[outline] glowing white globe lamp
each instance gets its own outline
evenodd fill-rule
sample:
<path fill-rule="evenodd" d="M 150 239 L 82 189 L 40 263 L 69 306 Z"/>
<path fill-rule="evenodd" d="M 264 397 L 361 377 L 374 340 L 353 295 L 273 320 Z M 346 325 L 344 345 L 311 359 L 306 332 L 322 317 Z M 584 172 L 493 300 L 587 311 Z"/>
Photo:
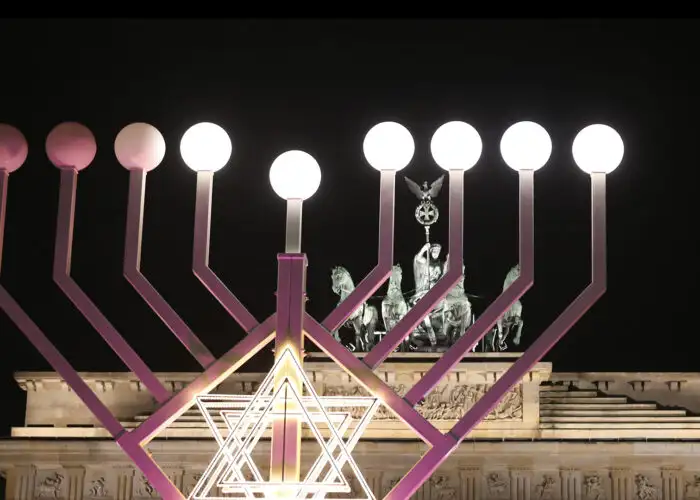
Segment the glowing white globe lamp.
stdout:
<path fill-rule="evenodd" d="M 437 129 L 431 140 L 431 153 L 436 163 L 445 170 L 458 170 L 465 171 L 473 167 L 478 161 L 482 152 L 482 142 L 479 134 L 474 127 L 464 122 L 458 121 L 453 121 L 444 124 Z"/>
<path fill-rule="evenodd" d="M 546 130 L 540 125 L 531 121 L 521 121 L 510 126 L 503 135 L 500 144 L 501 155 L 508 166 L 517 171 L 524 170 L 536 171 L 544 166 L 550 158 L 552 151 L 552 141 Z"/>
<path fill-rule="evenodd" d="M 308 153 L 297 150 L 292 150 L 284 153 L 277 157 L 272 164 L 269 172 L 270 184 L 277 195 L 286 200 L 305 200 L 311 197 L 319 188 L 321 180 L 321 170 L 316 160 Z"/>
<path fill-rule="evenodd" d="M 188 167 L 197 172 L 215 172 L 227 165 L 232 153 L 232 143 L 230 137 L 223 128 L 215 124 L 207 122 L 201 122 L 189 128 L 182 137 L 180 144 L 180 152 L 183 160 Z"/>
<path fill-rule="evenodd" d="M 609 174 L 619 166 L 624 156 L 624 144 L 621 137 L 612 127 L 601 124 L 595 124 L 586 127 L 579 132 L 573 141 L 572 152 L 575 161 L 581 170 L 589 174 L 596 173 Z"/>
<path fill-rule="evenodd" d="M 410 132 L 403 126 L 395 122 L 382 122 L 372 127 L 366 135 L 363 144 L 363 152 L 368 163 L 374 168 L 380 171 L 398 171 L 406 167 L 413 157 L 415 150 L 414 140 Z"/>

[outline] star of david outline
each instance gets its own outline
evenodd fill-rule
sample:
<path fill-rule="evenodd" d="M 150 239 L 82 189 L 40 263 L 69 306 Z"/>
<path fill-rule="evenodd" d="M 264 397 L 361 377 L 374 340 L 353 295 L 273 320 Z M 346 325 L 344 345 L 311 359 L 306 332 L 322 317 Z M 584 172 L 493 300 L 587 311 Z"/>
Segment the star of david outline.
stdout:
<path fill-rule="evenodd" d="M 428 226 L 433 224 L 437 222 L 439 218 L 439 210 L 435 204 L 428 200 L 425 200 L 420 203 L 416 209 L 414 214 L 416 219 L 421 225 Z"/>
<path fill-rule="evenodd" d="M 381 403 L 378 398 L 357 396 L 319 396 L 291 351 L 287 350 L 279 358 L 253 396 L 205 395 L 197 397 L 196 402 L 219 447 L 210 463 L 189 495 L 192 500 L 229 500 L 233 497 L 216 496 L 211 490 L 219 488 L 223 494 L 230 493 L 244 494 L 241 498 L 253 499 L 275 487 L 291 487 L 295 492 L 294 498 L 321 500 L 329 493 L 351 493 L 350 484 L 341 469 L 348 463 L 365 497 L 352 500 L 376 500 L 351 453 Z M 284 391 L 286 401 L 294 401 L 300 410 L 286 413 L 298 417 L 308 425 L 321 449 L 321 453 L 307 473 L 302 482 L 294 483 L 274 483 L 264 480 L 252 456 L 252 451 L 268 428 L 273 417 L 285 414 L 273 408 Z M 284 362 L 291 362 L 302 389 L 306 388 L 308 395 L 301 396 L 292 384 L 289 375 L 284 377 L 278 388 L 274 390 L 277 369 Z M 349 411 L 327 410 L 341 408 L 357 407 L 366 409 L 345 441 L 344 437 L 354 419 Z M 228 430 L 228 437 L 224 437 L 214 418 L 213 412 L 221 416 Z M 325 423 L 331 435 L 328 439 L 324 438 L 315 422 Z M 246 479 L 243 469 L 246 465 L 253 476 L 253 481 Z M 326 470 L 322 482 L 317 481 L 327 464 L 331 470 Z M 339 447 L 339 457 L 334 455 Z"/>

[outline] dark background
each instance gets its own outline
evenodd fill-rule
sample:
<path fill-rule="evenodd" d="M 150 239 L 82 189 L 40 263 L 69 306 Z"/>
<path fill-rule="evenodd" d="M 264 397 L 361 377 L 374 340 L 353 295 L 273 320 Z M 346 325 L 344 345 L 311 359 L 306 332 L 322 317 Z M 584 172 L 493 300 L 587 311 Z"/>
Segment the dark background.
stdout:
<path fill-rule="evenodd" d="M 321 320 L 338 300 L 330 288 L 330 267 L 344 264 L 358 281 L 376 262 L 379 174 L 364 162 L 361 145 L 366 130 L 379 121 L 396 120 L 408 127 L 416 140 L 416 156 L 402 173 L 420 182 L 435 180 L 442 172 L 429 157 L 430 136 L 441 123 L 457 119 L 473 124 L 482 136 L 485 151 L 478 165 L 466 174 L 465 231 L 466 288 L 485 299 L 473 301 L 477 313 L 499 294 L 506 272 L 517 260 L 517 175 L 501 161 L 498 146 L 501 134 L 511 123 L 526 119 L 537 121 L 551 133 L 554 149 L 550 163 L 536 174 L 536 286 L 523 298 L 526 347 L 589 282 L 589 180 L 574 164 L 569 150 L 576 132 L 598 121 L 616 127 L 626 143 L 624 164 L 608 178 L 609 287 L 607 293 L 547 357 L 557 371 L 694 371 L 698 369 L 696 200 L 698 188 L 698 90 L 696 21 L 608 20 L 490 21 L 269 21 L 5 20 L 0 23 L 2 65 L 0 121 L 20 127 L 30 143 L 29 161 L 10 178 L 3 283 L 78 370 L 124 370 L 122 364 L 51 280 L 59 175 L 42 150 L 46 134 L 61 121 L 81 121 L 95 133 L 99 150 L 94 165 L 80 173 L 72 275 L 154 370 L 196 370 L 196 363 L 121 275 L 128 173 L 116 163 L 112 144 L 119 129 L 134 121 L 147 121 L 162 130 L 168 147 L 164 163 L 149 176 L 142 271 L 216 354 L 222 354 L 243 333 L 191 272 L 195 176 L 179 158 L 179 139 L 188 127 L 202 120 L 222 125 L 235 141 L 232 162 L 216 175 L 210 265 L 261 321 L 273 311 L 277 253 L 283 250 L 285 205 L 271 190 L 267 172 L 274 157 L 288 149 L 303 149 L 316 157 L 324 173 L 320 190 L 305 205 L 303 246 L 309 257 L 308 309 Z M 0 390 L 5 399 L 1 434 L 22 422 L 23 398 L 13 379 L 14 371 L 51 369 L 5 315 L 0 313 Z M 397 184 L 396 259 L 407 269 L 424 236 L 412 216 L 416 201 L 400 178 Z M 437 240 L 447 244 L 447 224 L 444 216 L 433 231 Z M 246 368 L 265 369 L 271 360 L 268 352 Z M 446 214 L 446 189 L 437 201 Z M 405 273 L 405 288 L 412 288 L 412 272 Z"/>

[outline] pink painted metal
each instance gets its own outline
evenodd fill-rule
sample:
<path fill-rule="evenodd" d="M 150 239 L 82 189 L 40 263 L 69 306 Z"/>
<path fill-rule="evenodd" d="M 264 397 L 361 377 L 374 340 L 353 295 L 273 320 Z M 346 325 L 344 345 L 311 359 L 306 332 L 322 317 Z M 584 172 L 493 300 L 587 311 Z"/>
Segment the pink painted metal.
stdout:
<path fill-rule="evenodd" d="M 114 351 L 119 356 L 129 369 L 133 371 L 160 404 L 169 399 L 170 395 L 168 391 L 120 334 L 85 293 L 70 276 L 74 217 L 78 170 L 63 168 L 61 172 L 61 180 L 53 274 L 54 280 L 59 287 Z"/>
<path fill-rule="evenodd" d="M 405 500 L 415 493 L 418 489 L 434 472 L 474 427 L 493 410 L 505 393 L 517 384 L 523 377 L 569 330 L 581 317 L 605 293 L 607 280 L 606 261 L 605 174 L 595 173 L 591 175 L 591 237 L 592 257 L 591 261 L 592 275 L 591 283 L 583 291 L 537 339 L 523 354 L 463 416 L 448 433 L 453 439 L 447 439 L 424 455 L 387 495 L 384 500 Z"/>
<path fill-rule="evenodd" d="M 372 369 L 377 368 L 423 320 L 429 312 L 433 310 L 459 281 L 463 275 L 462 269 L 463 257 L 463 194 L 464 170 L 450 170 L 449 175 L 449 213 L 450 217 L 449 230 L 449 250 L 448 271 L 438 281 L 407 313 L 364 358 L 364 363 Z"/>
<path fill-rule="evenodd" d="M 291 348 L 293 352 L 301 358 L 303 347 L 303 318 L 305 307 L 306 268 L 307 264 L 306 254 L 278 254 L 277 318 L 277 327 L 275 339 L 275 347 L 276 355 L 283 348 Z M 286 477 L 288 470 L 292 471 L 298 467 L 298 444 L 297 435 L 300 430 L 297 419 L 277 419 L 273 424 L 271 451 L 271 470 L 280 470 L 282 474 L 281 481 Z M 298 482 L 298 478 L 292 478 L 291 481 Z"/>
<path fill-rule="evenodd" d="M 457 342 L 442 356 L 435 363 L 407 393 L 405 397 L 409 403 L 415 405 L 437 386 L 440 381 L 483 337 L 493 326 L 500 317 L 533 285 L 534 277 L 534 171 L 519 171 L 519 233 L 520 237 L 519 250 L 520 275 L 483 313 Z"/>
<path fill-rule="evenodd" d="M 26 160 L 28 153 L 28 147 L 26 139 L 22 133 L 16 127 L 6 124 L 0 123 L 0 171 L 13 172 L 22 166 Z"/>
<path fill-rule="evenodd" d="M 115 438 L 119 437 L 125 430 L 122 426 L 97 396 L 81 378 L 72 366 L 60 353 L 46 336 L 24 311 L 4 287 L 0 286 L 0 307 L 16 325 L 19 329 L 44 357 L 56 372 L 68 383 L 75 393 L 84 403 L 106 430 Z M 9 181 L 9 171 L 0 169 L 0 265 L 2 261 L 7 192 L 7 185 Z"/>
<path fill-rule="evenodd" d="M 323 326 L 327 331 L 336 331 L 361 304 L 368 300 L 385 281 L 390 276 L 393 263 L 394 211 L 395 195 L 395 171 L 381 171 L 380 186 L 379 242 L 378 247 L 378 263 L 366 277 L 360 282 L 349 296 L 321 322 Z"/>
<path fill-rule="evenodd" d="M 57 167 L 62 169 L 77 170 L 82 170 L 91 164 L 95 157 L 97 148 L 94 136 L 90 130 L 82 124 L 74 122 L 64 122 L 53 128 L 47 137 L 46 144 L 46 152 L 51 162 Z"/>
<path fill-rule="evenodd" d="M 368 391 L 379 399 L 411 428 L 428 444 L 434 446 L 444 440 L 444 435 L 420 414 L 417 410 L 383 381 L 364 363 L 333 338 L 330 332 L 326 329 L 307 313 L 304 320 L 304 326 L 308 337 L 323 351 L 352 376 Z"/>
<path fill-rule="evenodd" d="M 254 317 L 209 267 L 209 253 L 211 210 L 214 171 L 199 171 L 197 175 L 197 187 L 194 232 L 193 272 L 218 301 L 246 332 L 251 331 L 258 323 Z"/>
<path fill-rule="evenodd" d="M 147 171 L 143 169 L 131 169 L 130 174 L 130 180 L 128 202 L 124 259 L 124 276 L 152 309 L 200 364 L 205 368 L 214 362 L 215 358 L 184 321 L 159 293 L 141 272 L 140 267 L 145 196 Z"/>

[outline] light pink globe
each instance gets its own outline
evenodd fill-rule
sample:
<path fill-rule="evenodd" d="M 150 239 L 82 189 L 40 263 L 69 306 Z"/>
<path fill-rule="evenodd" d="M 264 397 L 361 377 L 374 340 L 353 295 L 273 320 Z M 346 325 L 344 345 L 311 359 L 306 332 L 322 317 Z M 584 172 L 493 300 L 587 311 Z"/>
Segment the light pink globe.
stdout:
<path fill-rule="evenodd" d="M 116 156 L 120 164 L 127 169 L 150 171 L 156 168 L 162 161 L 164 157 L 166 148 L 165 141 L 161 133 L 152 125 L 145 123 L 133 123 L 123 128 L 116 137 L 114 148 Z"/>
<path fill-rule="evenodd" d="M 57 167 L 61 169 L 69 169 L 82 170 L 91 164 L 95 157 L 97 149 L 95 138 L 91 131 L 82 124 L 74 122 L 64 122 L 53 128 L 47 137 L 46 144 L 46 152 L 51 162 Z"/>
<path fill-rule="evenodd" d="M 27 142 L 23 134 L 16 128 L 10 125 L 0 123 L 0 171 L 13 172 L 23 165 L 28 155 L 28 147 Z"/>

